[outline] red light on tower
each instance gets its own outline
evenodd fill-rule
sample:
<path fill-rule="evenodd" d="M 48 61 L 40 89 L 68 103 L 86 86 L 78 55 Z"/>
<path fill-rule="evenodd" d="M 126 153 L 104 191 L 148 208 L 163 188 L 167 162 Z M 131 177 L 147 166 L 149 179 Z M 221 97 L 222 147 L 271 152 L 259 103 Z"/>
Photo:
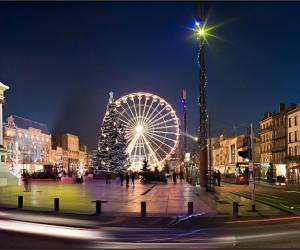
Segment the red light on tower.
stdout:
<path fill-rule="evenodd" d="M 187 96 L 186 95 L 186 88 L 183 88 L 182 91 L 182 99 L 186 101 Z"/>

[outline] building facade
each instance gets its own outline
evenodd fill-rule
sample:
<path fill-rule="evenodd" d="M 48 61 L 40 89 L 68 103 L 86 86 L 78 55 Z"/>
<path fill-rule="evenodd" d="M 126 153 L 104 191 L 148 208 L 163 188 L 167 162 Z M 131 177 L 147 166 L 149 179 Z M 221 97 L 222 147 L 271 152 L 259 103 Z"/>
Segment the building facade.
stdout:
<path fill-rule="evenodd" d="M 244 150 L 248 147 L 247 144 L 247 139 L 245 135 L 232 136 L 226 137 L 223 135 L 221 135 L 219 141 L 215 143 L 212 147 L 212 158 L 213 166 L 214 170 L 218 170 L 222 173 L 234 173 L 236 170 L 236 165 L 240 163 L 247 163 L 246 160 L 238 155 L 238 152 Z"/>
<path fill-rule="evenodd" d="M 262 180 L 273 182 L 290 182 L 290 180 L 295 178 L 291 174 L 289 169 L 291 164 L 293 165 L 294 155 L 294 151 L 295 149 L 293 143 L 295 143 L 294 138 L 297 138 L 297 119 L 297 115 L 292 115 L 296 112 L 297 104 L 292 104 L 287 107 L 282 103 L 280 103 L 278 112 L 266 112 L 263 118 L 260 122 L 261 151 L 261 172 Z"/>
<path fill-rule="evenodd" d="M 52 164 L 61 168 L 67 173 L 71 173 L 76 171 L 80 168 L 81 169 L 88 169 L 90 162 L 88 153 L 86 145 L 80 145 L 78 136 L 68 133 L 66 134 L 58 135 L 54 135 L 52 138 L 51 162 Z"/>
<path fill-rule="evenodd" d="M 7 150 L 7 163 L 11 172 L 13 172 L 16 176 L 20 176 L 23 170 L 26 170 L 31 173 L 43 170 L 45 165 L 50 165 L 51 143 L 51 136 L 49 133 L 46 125 L 41 123 L 35 122 L 31 120 L 13 115 L 10 115 L 7 119 L 3 126 L 4 132 L 4 146 Z"/>
<path fill-rule="evenodd" d="M 261 146 L 260 144 L 261 150 L 261 157 L 260 162 L 270 164 L 272 161 L 272 150 L 273 126 L 273 114 L 270 112 L 266 112 L 264 115 L 263 119 L 260 122 L 260 138 Z"/>
<path fill-rule="evenodd" d="M 287 156 L 286 158 L 288 175 L 287 176 L 289 180 L 290 183 L 299 183 L 300 181 L 300 175 L 299 171 L 300 167 L 300 116 L 300 105 L 296 105 L 293 109 L 289 110 L 287 114 L 287 136 L 288 134 L 287 143 Z"/>

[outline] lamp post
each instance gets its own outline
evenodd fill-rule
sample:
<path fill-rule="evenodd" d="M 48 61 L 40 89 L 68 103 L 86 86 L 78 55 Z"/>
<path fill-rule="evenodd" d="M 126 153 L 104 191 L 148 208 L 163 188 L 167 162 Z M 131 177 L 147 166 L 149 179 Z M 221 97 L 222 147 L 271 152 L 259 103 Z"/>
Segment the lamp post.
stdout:
<path fill-rule="evenodd" d="M 200 154 L 199 156 L 200 160 L 200 187 L 207 187 L 208 175 L 207 177 L 208 171 L 208 161 L 207 138 L 207 120 L 206 97 L 206 85 L 205 62 L 205 38 L 206 32 L 205 27 L 202 20 L 199 20 L 195 22 L 194 32 L 196 37 L 198 41 L 199 51 L 198 55 L 199 73 L 199 104 L 200 108 L 199 131 L 198 144 L 199 142 Z M 203 9 L 201 7 L 200 15 L 203 19 Z"/>

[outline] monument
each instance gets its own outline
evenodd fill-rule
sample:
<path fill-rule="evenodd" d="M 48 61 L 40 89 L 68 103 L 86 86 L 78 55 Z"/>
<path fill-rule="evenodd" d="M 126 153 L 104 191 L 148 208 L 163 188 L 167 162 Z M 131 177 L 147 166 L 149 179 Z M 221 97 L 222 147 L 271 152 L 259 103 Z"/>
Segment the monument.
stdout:
<path fill-rule="evenodd" d="M 6 160 L 7 152 L 3 145 L 3 114 L 2 107 L 4 100 L 4 92 L 9 89 L 9 87 L 0 82 L 0 186 L 15 185 L 19 184 L 18 183 L 18 178 L 10 173 L 8 166 L 6 164 Z"/>

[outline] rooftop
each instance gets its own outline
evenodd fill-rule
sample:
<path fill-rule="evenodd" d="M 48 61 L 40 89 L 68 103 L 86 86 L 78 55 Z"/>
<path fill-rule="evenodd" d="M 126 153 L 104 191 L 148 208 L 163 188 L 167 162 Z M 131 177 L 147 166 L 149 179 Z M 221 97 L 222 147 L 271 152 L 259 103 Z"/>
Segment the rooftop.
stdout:
<path fill-rule="evenodd" d="M 11 115 L 7 117 L 7 122 L 4 124 L 10 127 L 14 127 L 18 128 L 27 129 L 32 128 L 41 130 L 42 133 L 49 134 L 48 128 L 46 124 L 41 123 L 25 118 L 14 115 Z"/>

